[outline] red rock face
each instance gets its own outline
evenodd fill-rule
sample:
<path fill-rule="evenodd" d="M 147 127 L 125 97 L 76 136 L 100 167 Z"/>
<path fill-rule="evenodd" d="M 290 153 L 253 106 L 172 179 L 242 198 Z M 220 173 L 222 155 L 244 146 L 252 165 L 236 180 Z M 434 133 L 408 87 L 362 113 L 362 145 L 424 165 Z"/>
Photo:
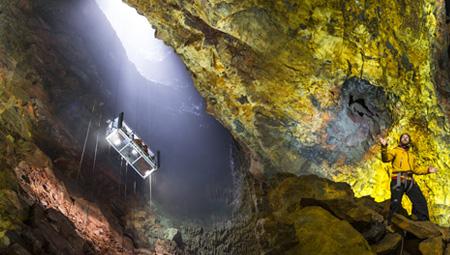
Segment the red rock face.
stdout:
<path fill-rule="evenodd" d="M 21 187 L 29 197 L 30 200 L 41 205 L 46 209 L 53 209 L 66 217 L 72 223 L 75 230 L 83 239 L 91 243 L 97 252 L 103 254 L 132 254 L 133 247 L 127 246 L 123 241 L 123 234 L 115 229 L 108 221 L 101 211 L 98 206 L 82 198 L 75 197 L 70 195 L 64 185 L 55 177 L 52 167 L 48 164 L 45 156 L 41 152 L 37 151 L 33 154 L 33 159 L 29 161 L 23 161 L 14 169 L 18 180 Z"/>
<path fill-rule="evenodd" d="M 167 226 L 158 223 L 161 219 L 144 208 L 141 215 L 129 184 L 127 195 L 124 188 L 122 175 L 119 171 L 113 172 L 110 164 L 97 160 L 96 173 L 92 172 L 92 155 L 84 157 L 83 162 L 79 162 L 89 120 L 93 119 L 92 106 L 101 99 L 103 95 L 91 93 L 93 88 L 107 82 L 113 82 L 117 76 L 110 75 L 109 80 L 100 80 L 101 69 L 86 49 L 83 40 L 79 38 L 76 29 L 58 19 L 66 20 L 67 11 L 71 5 L 67 2 L 53 2 L 9 1 L 0 4 L 0 19 L 9 25 L 0 27 L 2 38 L 0 45 L 0 150 L 0 195 L 0 211 L 1 219 L 11 218 L 6 228 L 0 227 L 0 253 L 20 250 L 38 254 L 53 254 L 70 249 L 70 245 L 74 244 L 73 254 L 176 254 L 178 243 L 166 239 L 164 230 Z M 246 241 L 252 238 L 252 230 L 245 221 L 240 227 L 245 230 L 234 233 L 232 224 L 225 231 L 234 235 L 215 236 L 214 230 L 207 231 L 197 227 L 191 228 L 183 238 L 185 250 L 192 254 L 203 253 L 213 250 L 226 250 L 238 254 L 247 246 Z M 125 54 L 118 52 L 103 52 L 102 60 L 108 60 L 111 53 L 119 59 Z M 111 69 L 120 68 L 122 63 L 111 62 Z M 7 206 L 3 205 L 4 197 L 11 198 Z M 242 242 L 236 247 L 229 245 L 236 240 Z M 110 38 L 106 36 L 101 43 L 110 43 Z M 23 239 L 26 232 L 32 233 L 30 238 Z M 96 197 L 95 202 L 87 198 Z M 93 1 L 83 1 L 92 5 Z M 147 202 L 140 201 L 141 206 Z M 3 230 L 8 234 L 3 236 Z"/>

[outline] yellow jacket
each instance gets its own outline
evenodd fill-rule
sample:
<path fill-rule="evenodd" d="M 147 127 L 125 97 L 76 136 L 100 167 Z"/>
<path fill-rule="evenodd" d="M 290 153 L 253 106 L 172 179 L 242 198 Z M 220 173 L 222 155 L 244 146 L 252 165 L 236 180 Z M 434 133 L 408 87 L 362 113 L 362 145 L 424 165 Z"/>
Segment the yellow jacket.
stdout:
<path fill-rule="evenodd" d="M 415 174 L 428 174 L 428 168 L 424 167 L 416 167 L 416 160 L 414 154 L 400 147 L 397 147 L 389 151 L 387 150 L 387 146 L 383 146 L 381 151 L 382 155 L 382 162 L 392 162 L 392 173 L 405 172 L 411 171 Z"/>

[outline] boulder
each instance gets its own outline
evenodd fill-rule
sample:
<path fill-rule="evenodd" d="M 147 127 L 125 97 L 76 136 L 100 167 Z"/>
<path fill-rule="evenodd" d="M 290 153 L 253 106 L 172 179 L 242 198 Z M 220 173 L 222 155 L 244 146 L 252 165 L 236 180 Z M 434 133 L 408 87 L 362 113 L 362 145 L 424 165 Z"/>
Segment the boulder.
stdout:
<path fill-rule="evenodd" d="M 169 228 L 165 230 L 164 236 L 167 240 L 176 242 L 179 245 L 183 244 L 182 243 L 182 238 L 181 233 L 178 229 L 174 228 Z"/>
<path fill-rule="evenodd" d="M 359 204 L 352 200 L 348 199 L 324 200 L 302 199 L 301 204 L 302 206 L 307 205 L 317 205 L 327 210 L 337 217 L 350 223 L 354 228 L 360 232 L 369 243 L 376 243 L 382 238 L 385 232 L 385 227 L 383 223 L 384 219 L 383 216 L 378 213 L 370 207 Z"/>
<path fill-rule="evenodd" d="M 401 235 L 397 233 L 389 233 L 384 236 L 384 237 L 380 242 L 371 246 L 372 250 L 373 251 L 377 254 L 384 255 L 392 254 L 394 252 L 401 242 Z"/>
<path fill-rule="evenodd" d="M 364 199 L 355 199 L 349 185 L 342 183 L 336 183 L 320 177 L 309 175 L 311 176 L 290 177 L 278 182 L 275 187 L 269 193 L 269 203 L 274 211 L 274 214 L 282 221 L 286 223 L 292 223 L 295 219 L 299 217 L 298 212 L 302 208 L 308 206 L 319 206 L 327 210 L 340 219 L 348 221 L 354 228 L 360 232 L 369 243 L 376 243 L 384 236 L 385 228 L 382 223 L 384 219 L 382 215 L 378 212 L 377 204 L 372 200 Z"/>
<path fill-rule="evenodd" d="M 283 179 L 283 180 L 276 184 L 276 188 L 272 190 L 269 195 L 272 199 L 272 206 L 278 206 L 275 201 L 281 202 L 279 199 L 288 200 L 282 202 L 296 202 L 296 199 L 301 198 L 309 198 L 319 200 L 328 200 L 337 199 L 354 200 L 354 194 L 348 184 L 330 181 L 330 180 L 313 175 L 299 176 L 301 177 L 292 176 Z"/>
<path fill-rule="evenodd" d="M 441 232 L 442 236 L 444 242 L 449 243 L 450 243 L 450 228 L 446 227 L 440 227 Z"/>
<path fill-rule="evenodd" d="M 326 179 L 311 175 L 298 177 L 292 176 L 285 178 L 277 183 L 275 185 L 268 193 L 270 207 L 274 212 L 275 215 L 283 215 L 284 221 L 293 221 L 288 217 L 287 219 L 286 216 L 294 214 L 294 219 L 297 210 L 305 206 L 314 205 L 318 205 L 316 201 L 335 200 L 343 200 L 351 202 L 354 201 L 354 197 L 349 185 L 342 183 L 336 183 Z"/>
<path fill-rule="evenodd" d="M 288 250 L 299 243 L 296 237 L 296 231 L 293 224 L 285 224 L 277 221 L 272 217 L 266 217 L 258 220 L 255 231 L 256 231 L 256 235 L 263 254 L 269 255 L 270 254 L 280 254 L 283 252 Z"/>
<path fill-rule="evenodd" d="M 434 238 L 430 238 L 423 241 L 419 244 L 419 249 L 422 255 L 442 255 L 444 252 L 444 245 L 443 241 L 441 237 L 432 237 Z"/>
<path fill-rule="evenodd" d="M 433 237 L 440 236 L 441 234 L 441 228 L 433 223 L 432 223 L 428 221 L 414 221 L 407 218 L 401 215 L 397 214 L 395 214 L 392 220 L 393 224 L 400 228 L 401 229 L 406 231 L 414 235 L 418 238 L 421 239 L 425 239 Z"/>
<path fill-rule="evenodd" d="M 319 254 L 323 255 L 330 254 L 344 254 L 349 255 L 356 254 L 360 255 L 367 254 L 374 254 L 369 245 L 362 235 L 351 226 L 348 222 L 340 220 L 324 209 L 316 206 L 310 206 L 299 211 L 300 216 L 295 223 L 296 234 L 299 242 L 293 249 L 293 254 Z"/>

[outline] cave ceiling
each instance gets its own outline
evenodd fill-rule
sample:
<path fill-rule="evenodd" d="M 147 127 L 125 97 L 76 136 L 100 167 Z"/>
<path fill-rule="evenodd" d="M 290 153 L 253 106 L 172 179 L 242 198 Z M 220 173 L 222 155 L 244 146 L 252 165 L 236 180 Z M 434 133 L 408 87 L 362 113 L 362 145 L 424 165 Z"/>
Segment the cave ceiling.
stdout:
<path fill-rule="evenodd" d="M 390 146 L 396 145 L 400 133 L 411 133 L 421 164 L 435 165 L 441 171 L 437 174 L 417 178 L 429 201 L 433 220 L 447 224 L 450 214 L 449 181 L 450 149 L 448 98 L 449 94 L 447 56 L 445 42 L 446 31 L 444 1 L 236 1 L 190 1 L 126 0 L 147 18 L 156 29 L 156 35 L 176 50 L 192 73 L 195 85 L 207 102 L 208 110 L 230 130 L 234 137 L 251 149 L 253 166 L 250 170 L 256 176 L 266 177 L 282 171 L 301 175 L 311 173 L 350 184 L 358 197 L 369 195 L 381 201 L 389 198 L 388 177 L 389 165 L 381 163 L 378 137 L 387 136 Z"/>

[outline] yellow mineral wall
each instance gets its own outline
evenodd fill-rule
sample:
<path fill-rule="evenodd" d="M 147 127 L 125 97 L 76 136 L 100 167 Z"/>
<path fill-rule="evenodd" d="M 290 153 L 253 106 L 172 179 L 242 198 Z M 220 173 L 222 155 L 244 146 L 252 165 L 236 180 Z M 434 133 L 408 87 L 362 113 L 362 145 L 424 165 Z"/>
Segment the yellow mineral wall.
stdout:
<path fill-rule="evenodd" d="M 447 183 L 450 179 L 450 139 L 448 113 L 440 103 L 434 77 L 439 70 L 436 61 L 436 42 L 441 25 L 440 18 L 444 10 L 442 1 L 422 0 L 373 0 L 237 1 L 196 0 L 192 1 L 171 0 L 126 0 L 129 4 L 145 15 L 157 30 L 157 36 L 173 47 L 182 58 L 191 72 L 196 86 L 207 102 L 208 110 L 232 132 L 235 138 L 246 144 L 265 167 L 259 174 L 268 175 L 277 172 L 289 172 L 298 174 L 313 173 L 350 184 L 358 196 L 370 195 L 380 201 L 390 198 L 388 179 L 389 164 L 382 164 L 377 137 L 387 135 L 391 148 L 395 145 L 400 134 L 407 131 L 411 134 L 420 164 L 433 165 L 439 168 L 438 174 L 416 177 L 428 201 L 433 221 L 447 226 L 450 221 L 450 189 Z M 340 145 L 329 143 L 333 121 L 337 119 L 339 109 L 346 105 L 341 99 L 343 83 L 350 77 L 356 77 L 382 89 L 386 95 L 385 110 L 391 117 L 389 125 L 367 136 L 367 145 L 362 153 L 344 151 L 336 153 Z M 357 160 L 348 161 L 352 153 L 358 154 Z"/>

